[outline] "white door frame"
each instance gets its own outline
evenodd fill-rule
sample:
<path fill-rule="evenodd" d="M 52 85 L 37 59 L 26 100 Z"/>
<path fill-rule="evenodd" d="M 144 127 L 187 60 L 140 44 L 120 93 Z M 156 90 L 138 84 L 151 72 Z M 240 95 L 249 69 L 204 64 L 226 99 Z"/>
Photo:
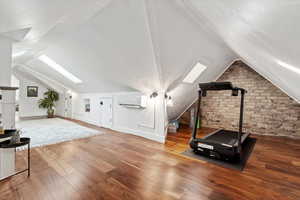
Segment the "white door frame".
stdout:
<path fill-rule="evenodd" d="M 113 102 L 114 104 L 113 99 L 112 97 L 100 97 L 99 100 L 100 115 L 99 118 L 101 119 L 99 119 L 101 126 L 105 128 L 110 128 L 110 130 L 113 126 Z M 111 105 L 110 109 L 111 113 L 111 120 L 110 118 L 111 123 L 111 125 L 110 123 L 107 127 L 107 125 L 103 123 L 103 108 L 100 107 L 102 106 L 101 103 L 102 102 L 105 100 L 109 100 L 111 101 Z"/>
<path fill-rule="evenodd" d="M 67 93 L 66 92 L 65 99 L 65 106 L 64 113 L 65 117 L 70 118 L 74 117 L 72 115 L 73 110 L 71 109 L 73 109 L 72 106 L 73 108 L 72 102 L 73 104 L 72 99 L 72 95 Z"/>

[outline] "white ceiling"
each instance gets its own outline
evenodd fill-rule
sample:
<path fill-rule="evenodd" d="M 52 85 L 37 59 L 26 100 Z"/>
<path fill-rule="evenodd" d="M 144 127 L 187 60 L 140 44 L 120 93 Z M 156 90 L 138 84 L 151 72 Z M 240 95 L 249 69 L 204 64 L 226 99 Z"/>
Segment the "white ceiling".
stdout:
<path fill-rule="evenodd" d="M 197 98 L 197 85 L 183 84 L 182 80 L 197 61 L 207 66 L 207 70 L 199 77 L 196 83 L 215 80 L 234 59 L 241 59 L 296 100 L 300 100 L 300 94 L 298 90 L 300 75 L 280 65 L 283 62 L 292 66 L 294 70 L 300 69 L 300 57 L 296 54 L 300 53 L 299 27 L 300 11 L 300 1 L 294 0 L 254 0 L 250 1 L 230 0 L 225 1 L 213 0 L 71 0 L 64 1 L 56 0 L 49 1 L 31 0 L 22 1 L 11 0 L 0 0 L 0 33 L 13 33 L 17 30 L 31 28 L 23 41 L 14 44 L 14 53 L 24 50 L 28 51 L 24 55 L 14 58 L 14 63 L 20 67 L 24 66 L 31 72 L 44 75 L 66 87 L 79 92 L 97 92 L 140 91 L 147 93 L 160 90 L 166 91 L 173 98 L 174 106 L 168 108 L 169 119 L 175 118 Z M 64 67 L 70 72 L 82 80 L 83 84 L 74 84 L 36 59 L 40 54 L 45 54 Z"/>
<path fill-rule="evenodd" d="M 284 62 L 291 66 L 296 70 L 300 70 L 300 59 L 299 55 L 300 49 L 300 42 L 299 38 L 300 32 L 299 24 L 300 14 L 300 1 L 294 0 L 258 0 L 246 1 L 232 0 L 224 1 L 212 0 L 208 1 L 186 0 L 187 5 L 200 17 L 205 17 L 219 34 L 231 49 L 237 53 L 241 59 L 270 81 L 296 100 L 300 101 L 300 95 L 298 87 L 300 84 L 300 74 L 284 67 L 278 63 Z"/>

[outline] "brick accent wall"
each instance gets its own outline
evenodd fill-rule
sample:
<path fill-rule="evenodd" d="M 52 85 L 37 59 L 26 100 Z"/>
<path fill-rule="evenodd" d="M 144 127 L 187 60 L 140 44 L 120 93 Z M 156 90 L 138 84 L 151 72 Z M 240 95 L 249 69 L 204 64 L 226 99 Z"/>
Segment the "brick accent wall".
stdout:
<path fill-rule="evenodd" d="M 267 80 L 253 70 L 241 61 L 237 61 L 231 66 L 225 72 L 217 81 L 229 81 L 238 87 L 245 88 L 248 92 L 245 96 L 244 123 L 244 130 L 253 134 L 282 136 L 295 137 L 300 138 L 300 104 L 289 97 L 283 92 Z M 240 102 L 240 96 L 238 97 L 231 96 L 231 92 L 227 91 L 211 91 L 203 98 L 202 111 L 202 122 L 203 126 L 215 128 L 223 128 L 231 130 L 237 130 L 238 126 Z"/>

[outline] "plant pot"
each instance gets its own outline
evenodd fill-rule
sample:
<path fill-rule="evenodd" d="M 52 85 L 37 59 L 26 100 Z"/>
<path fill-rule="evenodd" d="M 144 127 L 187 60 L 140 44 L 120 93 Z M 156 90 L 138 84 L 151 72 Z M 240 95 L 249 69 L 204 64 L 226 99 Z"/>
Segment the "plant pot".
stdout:
<path fill-rule="evenodd" d="M 49 115 L 46 117 L 50 118 L 54 118 L 54 117 L 53 113 L 52 115 L 47 114 Z"/>
<path fill-rule="evenodd" d="M 48 110 L 47 113 L 47 117 L 50 118 L 54 118 L 54 110 Z"/>

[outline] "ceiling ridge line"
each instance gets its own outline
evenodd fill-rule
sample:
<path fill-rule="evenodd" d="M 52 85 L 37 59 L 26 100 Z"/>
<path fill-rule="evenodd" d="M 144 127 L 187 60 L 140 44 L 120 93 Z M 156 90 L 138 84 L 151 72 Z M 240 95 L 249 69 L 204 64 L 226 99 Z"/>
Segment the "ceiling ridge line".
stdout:
<path fill-rule="evenodd" d="M 151 49 L 153 54 L 155 66 L 158 76 L 160 86 L 160 90 L 165 90 L 163 82 L 163 77 L 160 54 L 159 51 L 160 53 L 158 42 L 156 45 L 156 41 L 155 34 L 153 31 L 154 27 L 153 26 L 158 27 L 155 25 L 155 21 L 153 15 L 151 15 L 151 12 L 148 4 L 148 0 L 144 0 L 144 8 L 146 16 L 146 21 L 148 33 L 150 37 L 151 45 Z M 151 22 L 154 23 L 151 27 Z M 152 22 L 151 20 L 152 18 Z"/>
<path fill-rule="evenodd" d="M 206 22 L 206 28 L 210 29 L 216 36 L 220 38 L 220 39 L 228 49 L 230 49 L 233 54 L 238 58 L 239 56 L 230 45 L 224 38 L 222 34 L 220 34 L 218 29 L 211 20 L 207 17 L 204 16 L 206 15 L 201 14 L 201 16 Z M 188 13 L 192 13 L 188 15 L 197 23 L 197 24 L 202 26 L 204 24 L 199 24 L 199 19 L 200 17 L 198 13 L 199 13 L 197 8 L 195 8 L 189 0 L 183 0 L 184 10 Z"/>

